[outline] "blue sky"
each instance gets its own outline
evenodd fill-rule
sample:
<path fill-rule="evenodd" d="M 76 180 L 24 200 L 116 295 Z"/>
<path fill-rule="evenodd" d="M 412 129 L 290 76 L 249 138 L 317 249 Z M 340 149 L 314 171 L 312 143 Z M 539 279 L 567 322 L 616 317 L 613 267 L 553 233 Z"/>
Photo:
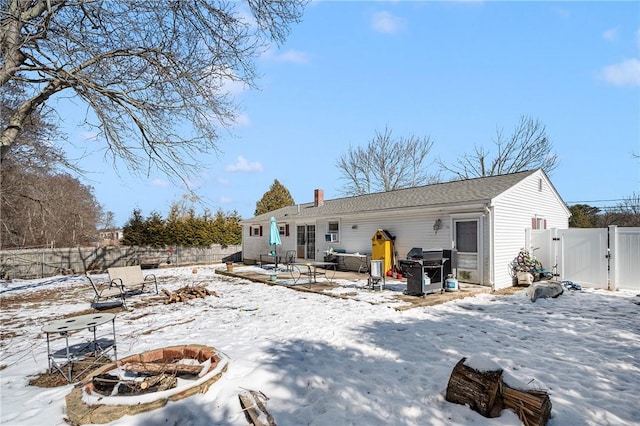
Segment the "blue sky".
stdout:
<path fill-rule="evenodd" d="M 364 145 L 387 126 L 396 137 L 428 136 L 435 142 L 429 158 L 452 162 L 478 145 L 492 148 L 492 140 L 500 128 L 509 136 L 522 115 L 541 120 L 561 162 L 550 178 L 565 202 L 587 201 L 593 206 L 609 206 L 626 197 L 640 192 L 640 160 L 632 155 L 640 155 L 640 2 L 320 2 L 308 5 L 301 23 L 294 25 L 286 43 L 265 53 L 257 62 L 260 89 L 235 93 L 242 113 L 235 127 L 221 134 L 220 153 L 201 159 L 205 170 L 192 182 L 211 210 L 238 211 L 243 218 L 252 217 L 257 203 L 276 178 L 290 191 L 296 203 L 312 202 L 314 189 L 323 188 L 326 199 L 337 198 L 343 185 L 335 161 L 352 146 Z M 85 183 L 94 186 L 97 200 L 116 215 L 116 225 L 123 225 L 136 207 L 146 216 L 155 210 L 165 216 L 171 204 L 184 195 L 185 189 L 171 184 L 165 176 L 133 177 L 121 168 L 116 173 L 98 150 L 81 161 L 90 172 Z M 84 130 L 71 117 L 64 122 L 73 144 L 84 144 Z M 438 172 L 435 163 L 429 171 Z"/>

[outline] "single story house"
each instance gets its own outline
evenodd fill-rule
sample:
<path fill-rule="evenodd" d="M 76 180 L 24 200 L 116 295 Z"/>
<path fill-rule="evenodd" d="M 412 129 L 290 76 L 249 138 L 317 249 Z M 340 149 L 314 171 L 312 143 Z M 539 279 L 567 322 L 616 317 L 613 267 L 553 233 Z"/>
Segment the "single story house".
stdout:
<path fill-rule="evenodd" d="M 287 254 L 299 261 L 322 260 L 328 251 L 344 251 L 348 253 L 372 254 L 372 238 L 380 228 L 392 235 L 396 259 L 403 259 L 412 248 L 420 247 L 424 250 L 457 249 L 457 276 L 461 281 L 489 286 L 496 289 L 512 286 L 508 265 L 525 245 L 525 229 L 568 228 L 570 212 L 542 168 L 518 173 L 448 182 L 365 195 L 325 200 L 322 189 L 315 189 L 313 202 L 288 206 L 240 222 L 243 229 L 242 243 L 243 257 L 246 263 L 256 263 L 274 249 L 269 244 L 270 218 L 275 217 L 282 244 L 276 247 L 276 254 L 284 260 Z"/>

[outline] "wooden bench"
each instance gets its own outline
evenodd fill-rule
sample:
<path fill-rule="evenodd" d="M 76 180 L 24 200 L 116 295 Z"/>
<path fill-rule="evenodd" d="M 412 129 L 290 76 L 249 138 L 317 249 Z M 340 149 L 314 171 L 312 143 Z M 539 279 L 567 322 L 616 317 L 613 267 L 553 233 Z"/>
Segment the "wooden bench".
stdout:
<path fill-rule="evenodd" d="M 158 295 L 158 289 L 156 276 L 153 274 L 143 275 L 140 265 L 134 265 L 136 266 L 116 267 L 108 268 L 107 270 L 111 286 L 117 286 L 121 288 L 125 294 L 131 293 L 150 292 L 154 291 Z"/>
<path fill-rule="evenodd" d="M 162 260 L 160 257 L 156 256 L 141 255 L 138 259 L 138 262 L 142 270 L 143 269 L 157 269 L 162 262 Z"/>

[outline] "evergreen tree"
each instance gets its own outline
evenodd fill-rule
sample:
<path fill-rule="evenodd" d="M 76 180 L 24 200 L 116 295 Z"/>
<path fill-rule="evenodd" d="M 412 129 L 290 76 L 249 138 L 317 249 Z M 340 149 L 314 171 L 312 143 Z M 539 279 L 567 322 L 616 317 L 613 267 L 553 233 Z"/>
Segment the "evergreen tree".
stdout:
<path fill-rule="evenodd" d="M 212 223 L 213 235 L 214 243 L 220 244 L 222 247 L 226 247 L 230 245 L 239 245 L 242 241 L 242 229 L 240 223 L 241 217 L 237 211 L 233 211 L 225 214 L 220 210 L 218 210 Z"/>
<path fill-rule="evenodd" d="M 145 226 L 145 222 L 140 209 L 134 209 L 131 217 L 123 227 L 123 237 L 122 244 L 129 246 L 144 245 Z"/>
<path fill-rule="evenodd" d="M 256 204 L 256 209 L 254 215 L 257 216 L 277 209 L 295 204 L 295 203 L 288 189 L 284 186 L 276 179 L 275 180 L 269 189 Z"/>
<path fill-rule="evenodd" d="M 153 247 L 154 248 L 162 248 L 168 245 L 165 236 L 165 222 L 159 213 L 154 211 L 150 215 L 145 222 L 145 232 L 144 245 Z"/>
<path fill-rule="evenodd" d="M 577 204 L 569 207 L 571 215 L 569 222 L 569 226 L 572 228 L 593 228 L 598 226 L 599 218 L 598 218 L 600 211 L 598 208 L 583 204 Z"/>

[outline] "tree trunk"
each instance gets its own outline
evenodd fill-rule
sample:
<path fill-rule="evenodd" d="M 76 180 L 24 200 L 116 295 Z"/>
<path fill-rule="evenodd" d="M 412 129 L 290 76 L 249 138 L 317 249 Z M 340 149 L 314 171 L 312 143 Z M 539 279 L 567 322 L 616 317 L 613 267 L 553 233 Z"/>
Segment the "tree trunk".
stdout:
<path fill-rule="evenodd" d="M 464 364 L 466 358 L 462 358 L 456 365 L 453 370 L 447 387 L 446 396 L 447 401 L 456 403 L 466 405 L 486 417 L 495 417 L 499 416 L 499 409 L 497 413 L 493 410 L 501 383 L 502 370 L 482 372 L 469 367 Z"/>

